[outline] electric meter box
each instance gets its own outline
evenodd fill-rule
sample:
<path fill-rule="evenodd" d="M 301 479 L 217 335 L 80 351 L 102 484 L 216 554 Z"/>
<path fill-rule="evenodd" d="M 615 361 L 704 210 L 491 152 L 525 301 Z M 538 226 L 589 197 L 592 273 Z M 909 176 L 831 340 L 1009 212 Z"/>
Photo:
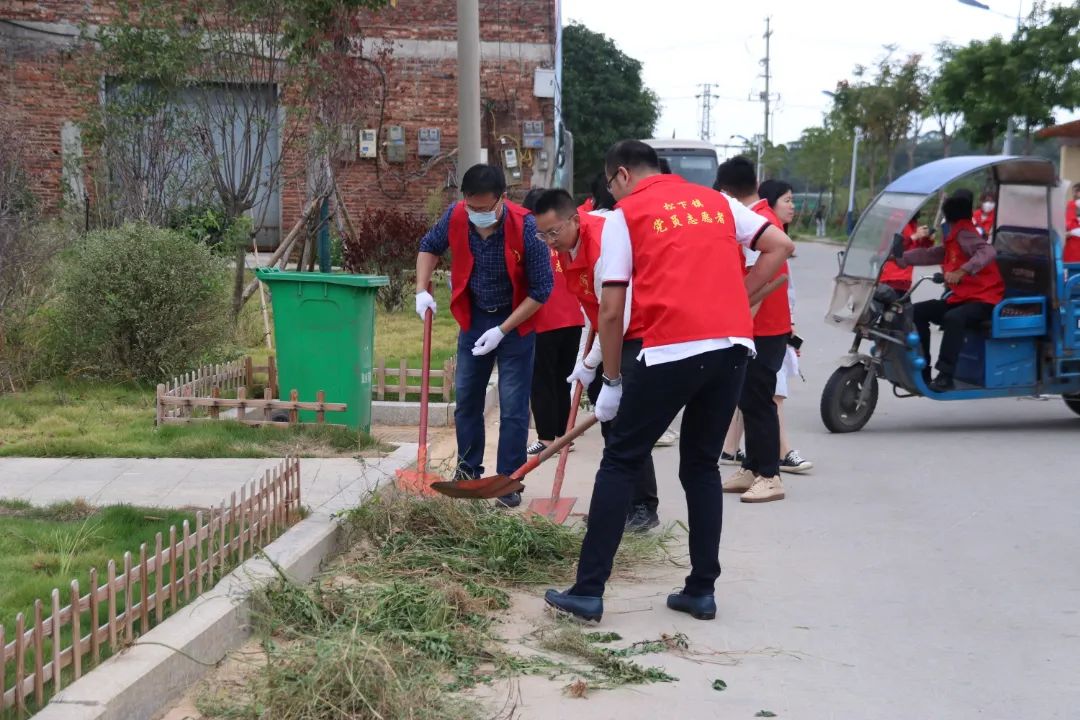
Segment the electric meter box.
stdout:
<path fill-rule="evenodd" d="M 401 126 L 393 125 L 386 127 L 386 151 L 385 155 L 388 162 L 393 163 L 404 163 L 406 159 L 406 150 L 404 130 Z"/>
<path fill-rule="evenodd" d="M 423 157 L 431 157 L 441 154 L 441 130 L 438 128 L 420 128 L 418 132 L 418 156 Z"/>
<path fill-rule="evenodd" d="M 362 129 L 360 132 L 359 157 L 372 159 L 377 157 L 377 133 L 376 129 Z"/>
<path fill-rule="evenodd" d="M 541 120 L 523 121 L 523 140 L 522 147 L 530 149 L 539 149 L 543 148 L 543 144 L 544 122 Z"/>

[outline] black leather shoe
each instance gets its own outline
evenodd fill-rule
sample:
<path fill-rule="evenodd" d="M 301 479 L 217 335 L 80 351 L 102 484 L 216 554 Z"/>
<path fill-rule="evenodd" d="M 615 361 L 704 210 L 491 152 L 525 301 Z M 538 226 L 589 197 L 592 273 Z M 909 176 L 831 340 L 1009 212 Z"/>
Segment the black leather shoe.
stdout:
<path fill-rule="evenodd" d="M 680 592 L 667 596 L 667 607 L 673 610 L 686 613 L 697 619 L 704 620 L 713 620 L 716 615 L 715 595 L 693 596 Z"/>
<path fill-rule="evenodd" d="M 603 613 L 603 597 L 580 596 L 572 595 L 549 588 L 545 593 L 546 604 L 561 613 L 567 614 L 580 621 L 592 623 L 599 623 Z"/>
<path fill-rule="evenodd" d="M 506 495 L 500 496 L 497 500 L 497 505 L 509 508 L 514 508 L 519 506 L 522 500 L 520 492 L 513 492 Z"/>
<path fill-rule="evenodd" d="M 947 392 L 955 389 L 955 384 L 951 375 L 939 373 L 937 377 L 930 383 L 929 388 L 935 392 Z"/>
<path fill-rule="evenodd" d="M 653 528 L 657 527 L 660 523 L 657 513 L 651 510 L 645 505 L 639 505 L 632 508 L 632 510 L 626 521 L 625 528 L 625 532 L 640 533 L 644 533 Z"/>

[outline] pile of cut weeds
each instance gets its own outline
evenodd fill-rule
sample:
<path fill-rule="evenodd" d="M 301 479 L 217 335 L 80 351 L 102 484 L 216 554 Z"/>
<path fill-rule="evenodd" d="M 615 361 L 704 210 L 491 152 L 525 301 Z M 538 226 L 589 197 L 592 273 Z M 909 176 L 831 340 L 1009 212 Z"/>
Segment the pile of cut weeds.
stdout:
<path fill-rule="evenodd" d="M 463 720 L 491 716 L 477 701 L 468 699 L 459 691 L 516 674 L 544 674 L 554 679 L 584 679 L 591 688 L 675 680 L 661 670 L 637 665 L 625 652 L 592 647 L 598 641 L 565 624 L 546 629 L 535 652 L 524 658 L 508 651 L 495 632 L 498 611 L 510 608 L 510 590 L 533 585 L 566 583 L 571 577 L 582 537 L 581 529 L 557 526 L 542 518 L 507 513 L 484 503 L 421 499 L 385 492 L 351 512 L 345 522 L 349 548 L 319 580 L 305 588 L 283 580 L 258 599 L 257 626 L 267 661 L 251 670 L 242 688 L 210 689 L 197 703 L 207 717 L 288 720 L 372 719 Z M 626 537 L 616 568 L 661 557 L 665 535 Z M 647 646 L 654 651 L 678 646 L 658 641 Z"/>

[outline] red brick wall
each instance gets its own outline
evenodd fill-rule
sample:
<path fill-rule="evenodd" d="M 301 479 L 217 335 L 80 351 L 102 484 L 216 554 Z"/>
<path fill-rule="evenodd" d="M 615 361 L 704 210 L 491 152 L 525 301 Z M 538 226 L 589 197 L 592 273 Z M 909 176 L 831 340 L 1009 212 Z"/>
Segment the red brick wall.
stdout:
<path fill-rule="evenodd" d="M 456 58 L 420 59 L 400 51 L 383 64 L 389 86 L 383 124 L 404 126 L 408 154 L 404 165 L 381 164 L 382 183 L 378 182 L 374 160 L 350 160 L 337 165 L 338 177 L 349 212 L 358 213 L 370 206 L 396 206 L 420 213 L 430 192 L 444 188 L 451 163 L 443 161 L 420 174 L 425 159 L 417 157 L 417 132 L 420 127 L 439 127 L 442 132 L 442 148 L 445 153 L 454 148 L 457 140 Z M 485 108 L 481 141 L 493 161 L 498 160 L 497 136 L 504 135 L 520 140 L 523 120 L 543 119 L 548 136 L 553 128 L 553 101 L 533 97 L 533 71 L 538 66 L 552 67 L 553 53 L 541 62 L 519 60 L 511 43 L 554 44 L 554 0 L 481 0 L 481 41 L 508 43 L 491 57 L 486 50 L 482 62 L 481 92 Z M 78 121 L 81 107 L 97 93 L 95 87 L 69 88 L 61 70 L 72 62 L 71 54 L 57 49 L 44 35 L 42 43 L 21 42 L 17 52 L 10 42 L 0 43 L 0 105 L 19 117 L 39 158 L 31 169 L 36 194 L 49 209 L 56 209 L 62 196 L 60 131 L 65 120 Z M 367 38 L 453 42 L 456 36 L 456 0 L 400 0 L 398 7 L 367 15 L 365 24 Z M 109 17 L 111 4 L 78 0 L 7 0 L 0 8 L 0 19 L 28 22 L 68 23 L 101 22 Z M 286 156 L 282 192 L 282 233 L 287 232 L 299 215 L 305 194 L 304 161 L 299 148 Z M 364 127 L 376 127 L 379 107 L 371 106 Z M 525 167 L 519 197 L 530 182 L 531 171 Z"/>

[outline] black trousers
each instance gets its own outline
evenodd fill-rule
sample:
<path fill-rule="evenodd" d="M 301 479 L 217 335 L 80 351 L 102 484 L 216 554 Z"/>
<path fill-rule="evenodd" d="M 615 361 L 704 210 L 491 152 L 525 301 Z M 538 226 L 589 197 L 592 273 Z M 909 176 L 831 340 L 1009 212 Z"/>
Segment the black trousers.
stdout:
<path fill-rule="evenodd" d="M 641 465 L 634 485 L 631 508 L 644 504 L 651 512 L 656 512 L 658 504 L 657 484 L 653 459 L 651 452 Z M 628 373 L 635 372 L 638 366 L 636 359 L 642 348 L 642 340 L 625 340 L 623 344 L 621 368 L 624 380 Z M 590 400 L 594 405 L 602 386 L 603 363 L 597 368 L 597 376 L 586 391 Z M 614 421 L 601 423 L 601 431 L 606 444 L 611 434 L 613 424 L 618 421 L 618 415 Z"/>
<path fill-rule="evenodd" d="M 581 326 L 558 329 L 536 334 L 535 354 L 531 390 L 531 406 L 538 438 L 549 443 L 564 434 L 569 417 L 571 388 L 566 379 L 574 369 L 581 333 Z"/>
<path fill-rule="evenodd" d="M 943 332 L 938 358 L 935 366 L 939 372 L 952 376 L 955 371 L 957 360 L 962 347 L 965 330 L 991 318 L 995 305 L 981 302 L 949 303 L 942 299 L 922 301 L 913 305 L 913 320 L 920 337 L 924 357 L 928 360 L 925 373 L 929 374 L 930 360 L 930 322 L 939 325 Z"/>
<path fill-rule="evenodd" d="M 745 375 L 747 351 L 739 346 L 652 366 L 639 361 L 630 374 L 624 366 L 624 388 L 619 411 L 608 438 L 592 494 L 588 526 L 582 546 L 576 580 L 570 594 L 602 597 L 624 529 L 626 515 L 641 466 L 650 454 L 653 446 L 681 410 L 685 408 L 681 424 L 679 476 L 687 499 L 691 571 L 685 582 L 685 591 L 692 595 L 712 595 L 720 569 L 718 553 L 721 532 L 723 495 L 718 462 L 726 430 L 731 420 Z"/>
<path fill-rule="evenodd" d="M 777 373 L 783 365 L 789 334 L 772 336 L 755 336 L 756 356 L 748 360 L 745 380 L 738 404 L 743 415 L 746 451 L 743 467 L 763 477 L 776 477 L 779 473 L 780 435 L 778 411 L 774 400 Z"/>

